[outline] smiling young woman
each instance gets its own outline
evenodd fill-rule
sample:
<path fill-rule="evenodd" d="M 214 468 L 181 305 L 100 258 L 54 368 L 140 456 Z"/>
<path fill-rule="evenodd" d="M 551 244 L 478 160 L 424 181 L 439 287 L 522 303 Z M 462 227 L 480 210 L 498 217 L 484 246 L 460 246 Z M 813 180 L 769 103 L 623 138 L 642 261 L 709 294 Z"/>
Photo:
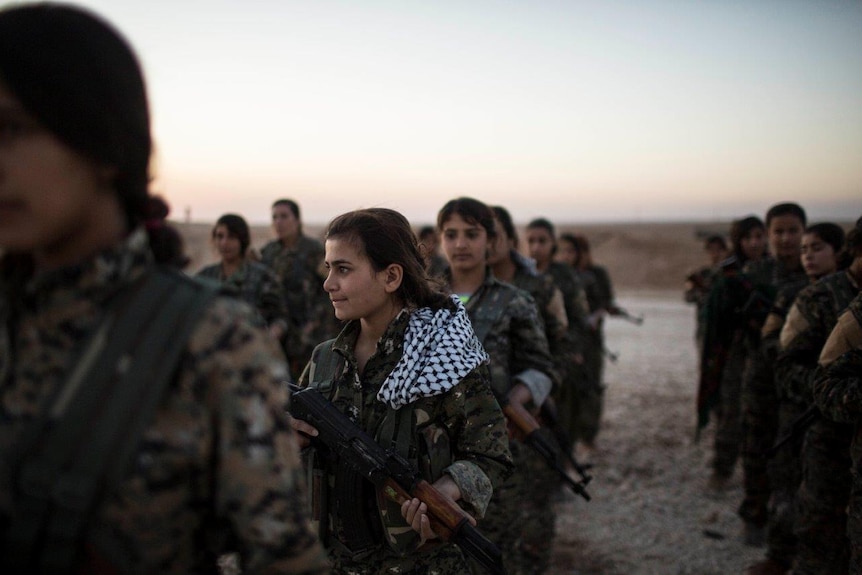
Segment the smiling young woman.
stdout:
<path fill-rule="evenodd" d="M 528 293 L 495 278 L 488 264 L 488 253 L 497 237 L 493 211 L 485 204 L 472 198 L 457 198 L 446 203 L 438 213 L 437 224 L 441 233 L 443 249 L 450 265 L 447 280 L 452 291 L 464 302 L 471 322 L 490 358 L 491 384 L 498 401 L 523 404 L 526 408 L 536 410 L 544 402 L 557 378 L 545 333 L 535 301 Z M 505 563 L 510 570 L 530 570 L 548 561 L 551 545 L 546 545 L 541 549 L 525 549 L 521 532 L 530 525 L 527 515 L 532 490 L 545 488 L 539 482 L 539 477 L 531 472 L 535 467 L 534 454 L 519 441 L 509 441 L 516 470 L 504 484 L 496 486 L 483 530 L 502 550 Z"/>
<path fill-rule="evenodd" d="M 427 278 L 422 251 L 406 219 L 396 211 L 377 208 L 346 213 L 334 219 L 326 229 L 325 262 L 328 274 L 323 284 L 338 318 L 347 323 L 338 337 L 317 346 L 299 384 L 317 388 L 343 413 L 384 447 L 392 447 L 414 464 L 426 480 L 478 518 L 483 518 L 492 491 L 501 483 L 511 463 L 503 415 L 490 389 L 486 355 L 475 336 L 462 303 L 434 288 Z M 336 573 L 435 573 L 459 575 L 470 571 L 460 550 L 454 545 L 424 546 L 426 540 L 436 537 L 427 519 L 425 503 L 415 499 L 399 506 L 379 497 L 370 481 L 346 481 L 347 466 L 328 458 L 316 457 L 313 449 L 306 454 L 309 469 L 328 478 L 313 495 L 312 508 L 320 510 L 321 529 Z M 312 437 L 317 431 L 305 421 L 293 419 L 294 428 Z M 358 483 L 359 493 L 326 487 Z M 363 548 L 363 558 L 354 557 Z"/>

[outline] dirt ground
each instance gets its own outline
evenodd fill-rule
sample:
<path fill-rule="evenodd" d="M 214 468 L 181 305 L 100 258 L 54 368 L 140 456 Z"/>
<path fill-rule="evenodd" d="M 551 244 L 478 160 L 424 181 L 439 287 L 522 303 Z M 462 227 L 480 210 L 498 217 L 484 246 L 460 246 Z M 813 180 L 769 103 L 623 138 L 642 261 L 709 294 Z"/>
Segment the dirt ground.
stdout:
<path fill-rule="evenodd" d="M 555 574 L 635 574 L 722 575 L 740 573 L 746 566 L 762 558 L 763 550 L 745 546 L 741 541 L 741 522 L 735 513 L 742 496 L 739 468 L 726 490 L 716 494 L 707 488 L 712 435 L 709 427 L 698 443 L 694 443 L 696 379 L 696 365 L 693 340 L 694 310 L 683 302 L 679 292 L 624 293 L 617 298 L 621 305 L 646 319 L 640 327 L 617 319 L 606 324 L 607 348 L 620 355 L 617 363 L 607 365 L 605 411 L 589 490 L 593 498 L 589 503 L 566 493 L 557 506 L 557 535 L 554 547 L 554 570 Z"/>

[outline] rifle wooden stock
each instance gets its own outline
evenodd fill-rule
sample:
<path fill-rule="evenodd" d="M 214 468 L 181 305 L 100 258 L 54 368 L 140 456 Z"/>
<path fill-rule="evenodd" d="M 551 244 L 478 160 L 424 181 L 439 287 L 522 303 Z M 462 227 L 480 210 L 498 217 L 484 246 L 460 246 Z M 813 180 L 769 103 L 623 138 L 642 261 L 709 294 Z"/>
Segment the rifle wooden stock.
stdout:
<path fill-rule="evenodd" d="M 399 504 L 411 499 L 416 498 L 425 503 L 428 509 L 427 515 L 431 524 L 432 529 L 444 540 L 449 541 L 465 522 L 469 525 L 469 519 L 467 514 L 457 503 L 434 487 L 426 481 L 422 480 L 416 483 L 410 493 L 391 479 L 387 479 L 384 483 L 382 490 L 386 497 Z"/>
<path fill-rule="evenodd" d="M 375 442 L 373 438 L 353 423 L 323 396 L 317 389 L 291 386 L 290 413 L 296 418 L 307 422 L 318 430 L 318 435 L 311 438 L 313 442 L 320 442 L 338 457 L 339 464 L 349 466 L 372 482 L 386 497 L 399 504 L 409 499 L 416 498 L 425 503 L 428 509 L 427 515 L 434 531 L 441 539 L 457 544 L 459 548 L 494 575 L 506 575 L 499 549 L 472 525 L 466 512 L 454 501 L 419 476 L 408 461 L 394 451 L 385 449 Z"/>
<path fill-rule="evenodd" d="M 587 501 L 591 499 L 585 488 L 586 482 L 575 482 L 557 462 L 557 455 L 552 445 L 548 443 L 540 433 L 541 425 L 520 403 L 507 401 L 501 408 L 507 418 L 525 437 L 525 443 L 531 447 L 544 459 L 548 466 L 555 470 L 571 489 Z"/>

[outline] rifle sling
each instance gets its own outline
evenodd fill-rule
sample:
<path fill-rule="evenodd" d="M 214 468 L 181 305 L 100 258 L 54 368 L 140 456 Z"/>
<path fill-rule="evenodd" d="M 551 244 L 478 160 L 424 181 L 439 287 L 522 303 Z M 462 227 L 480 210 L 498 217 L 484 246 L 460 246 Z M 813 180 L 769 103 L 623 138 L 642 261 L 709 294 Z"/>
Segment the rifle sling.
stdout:
<path fill-rule="evenodd" d="M 185 343 L 203 311 L 217 291 L 215 287 L 181 278 L 177 274 L 155 269 L 131 287 L 131 294 L 121 297 L 85 348 L 83 358 L 95 357 L 86 370 L 74 370 L 54 402 L 47 406 L 22 439 L 25 444 L 42 446 L 23 460 L 18 477 L 19 492 L 9 533 L 13 544 L 9 547 L 19 565 L 29 565 L 36 556 L 41 562 L 40 569 L 50 572 L 68 571 L 73 565 L 83 533 L 101 495 L 114 489 L 126 473 L 145 427 L 149 424 L 186 347 Z M 110 339 L 103 338 L 105 328 Z"/>

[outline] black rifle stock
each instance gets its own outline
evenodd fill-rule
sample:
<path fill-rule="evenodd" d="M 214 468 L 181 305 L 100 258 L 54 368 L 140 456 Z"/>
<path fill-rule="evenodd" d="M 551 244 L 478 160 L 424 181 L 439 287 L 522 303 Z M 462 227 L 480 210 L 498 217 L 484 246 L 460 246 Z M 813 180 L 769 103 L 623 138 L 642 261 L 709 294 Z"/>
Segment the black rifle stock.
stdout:
<path fill-rule="evenodd" d="M 556 404 L 551 397 L 548 397 L 542 405 L 540 409 L 540 415 L 542 419 L 553 434 L 559 445 L 567 462 L 581 478 L 581 484 L 585 487 L 593 478 L 588 472 L 592 465 L 583 465 L 579 463 L 573 454 L 574 444 L 570 437 L 568 432 L 560 422 Z"/>
<path fill-rule="evenodd" d="M 339 463 L 349 466 L 369 480 L 391 500 L 400 504 L 415 497 L 426 504 L 431 527 L 443 540 L 452 542 L 489 572 L 498 575 L 506 575 L 500 550 L 470 523 L 468 514 L 454 501 L 421 478 L 408 461 L 394 451 L 383 448 L 345 416 L 316 389 L 291 386 L 290 413 L 297 419 L 305 421 L 317 429 L 319 434 L 311 439 L 322 443 L 339 458 Z"/>
<path fill-rule="evenodd" d="M 588 501 L 591 499 L 585 488 L 590 478 L 577 482 L 573 480 L 558 462 L 555 449 L 540 433 L 541 426 L 523 405 L 516 402 L 505 401 L 502 407 L 503 411 L 510 423 L 520 430 L 525 437 L 524 442 L 536 451 L 552 469 L 556 471 L 560 476 L 573 491 Z"/>
<path fill-rule="evenodd" d="M 622 308 L 618 307 L 614 307 L 609 310 L 609 315 L 612 317 L 617 317 L 625 320 L 636 325 L 642 325 L 644 321 L 644 317 L 642 315 L 636 316 L 632 315 L 626 310 Z"/>
<path fill-rule="evenodd" d="M 773 457 L 785 444 L 802 436 L 805 432 L 820 416 L 820 412 L 816 405 L 812 405 L 791 423 L 790 428 L 787 433 L 776 441 L 774 445 L 767 450 L 765 454 L 767 458 Z"/>

